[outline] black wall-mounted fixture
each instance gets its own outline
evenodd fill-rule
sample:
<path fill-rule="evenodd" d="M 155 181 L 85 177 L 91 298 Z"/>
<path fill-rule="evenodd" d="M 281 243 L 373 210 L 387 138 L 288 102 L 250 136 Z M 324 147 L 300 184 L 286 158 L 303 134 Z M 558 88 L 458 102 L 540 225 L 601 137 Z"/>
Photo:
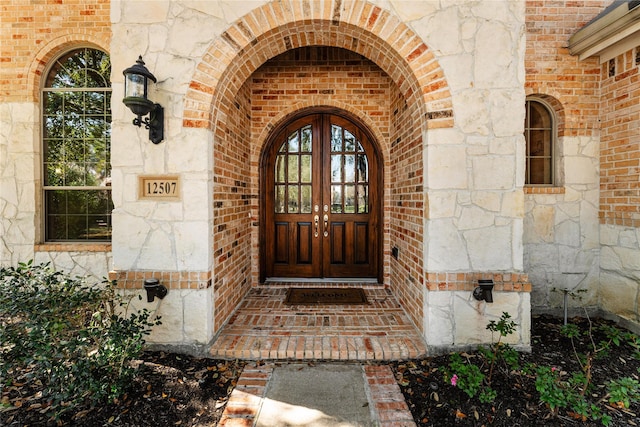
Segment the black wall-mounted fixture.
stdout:
<path fill-rule="evenodd" d="M 149 131 L 149 138 L 154 144 L 158 144 L 163 140 L 164 134 L 164 108 L 158 104 L 153 102 L 148 99 L 148 81 L 150 80 L 156 83 L 156 78 L 145 66 L 141 56 L 140 55 L 136 64 L 124 70 L 123 73 L 125 77 L 125 96 L 122 102 L 137 116 L 133 121 L 134 125 L 140 127 L 143 123 Z M 142 119 L 147 115 L 149 113 L 149 118 Z"/>
<path fill-rule="evenodd" d="M 473 295 L 475 299 L 480 301 L 484 300 L 488 303 L 493 303 L 492 291 L 494 284 L 492 279 L 478 279 L 478 287 L 474 288 Z"/>
<path fill-rule="evenodd" d="M 158 279 L 153 278 L 149 279 L 145 279 L 144 284 L 144 288 L 147 293 L 147 302 L 152 303 L 155 297 L 162 299 L 167 295 L 168 291 L 164 285 L 160 284 Z"/>

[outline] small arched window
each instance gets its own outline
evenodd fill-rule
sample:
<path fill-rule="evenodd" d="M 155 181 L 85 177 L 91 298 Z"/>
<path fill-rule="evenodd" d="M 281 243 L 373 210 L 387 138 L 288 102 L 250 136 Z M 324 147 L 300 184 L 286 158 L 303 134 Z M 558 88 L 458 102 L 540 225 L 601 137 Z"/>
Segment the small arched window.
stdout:
<path fill-rule="evenodd" d="M 526 103 L 525 130 L 526 152 L 526 169 L 525 184 L 530 185 L 554 185 L 554 158 L 555 126 L 552 112 L 546 104 L 536 99 L 528 99 Z"/>
<path fill-rule="evenodd" d="M 90 48 L 81 48 L 66 53 L 56 59 L 48 71 L 42 91 L 43 113 L 43 185 L 45 241 L 109 241 L 111 237 L 111 212 L 113 208 L 111 197 L 110 139 L 111 135 L 111 87 L 110 80 L 111 66 L 108 54 L 99 50 Z"/>

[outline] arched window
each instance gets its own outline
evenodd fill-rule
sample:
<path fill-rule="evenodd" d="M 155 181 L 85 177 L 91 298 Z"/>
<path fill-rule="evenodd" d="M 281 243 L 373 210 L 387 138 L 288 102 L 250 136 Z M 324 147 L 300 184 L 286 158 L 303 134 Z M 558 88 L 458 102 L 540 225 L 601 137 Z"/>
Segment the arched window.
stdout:
<path fill-rule="evenodd" d="M 111 135 L 111 87 L 110 80 L 111 66 L 108 54 L 97 49 L 83 48 L 65 53 L 53 62 L 47 74 L 42 92 L 43 108 L 43 164 L 45 241 L 109 241 L 111 237 L 111 212 L 113 208 L 111 197 L 110 139 Z"/>
<path fill-rule="evenodd" d="M 554 185 L 554 157 L 555 126 L 552 113 L 549 107 L 541 101 L 536 99 L 527 99 L 526 104 L 525 129 L 526 153 L 526 167 L 525 184 L 530 185 Z"/>

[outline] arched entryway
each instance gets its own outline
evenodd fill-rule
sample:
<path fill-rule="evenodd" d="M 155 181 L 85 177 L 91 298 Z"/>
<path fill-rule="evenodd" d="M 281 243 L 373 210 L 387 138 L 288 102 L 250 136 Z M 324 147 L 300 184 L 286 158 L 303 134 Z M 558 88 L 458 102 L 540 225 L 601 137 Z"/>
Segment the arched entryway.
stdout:
<path fill-rule="evenodd" d="M 297 113 L 285 121 L 272 132 L 263 151 L 260 171 L 261 177 L 261 244 L 261 279 L 297 278 L 304 279 L 366 279 L 381 280 L 382 214 L 382 163 L 376 144 L 363 124 L 343 111 L 323 108 L 316 108 Z"/>

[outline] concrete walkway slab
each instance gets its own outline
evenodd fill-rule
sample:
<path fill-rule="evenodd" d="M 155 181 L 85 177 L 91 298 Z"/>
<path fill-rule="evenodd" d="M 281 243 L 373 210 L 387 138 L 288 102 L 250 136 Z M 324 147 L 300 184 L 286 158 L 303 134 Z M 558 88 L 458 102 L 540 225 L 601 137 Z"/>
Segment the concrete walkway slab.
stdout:
<path fill-rule="evenodd" d="M 301 364 L 287 364 L 275 368 L 266 391 L 265 399 L 256 422 L 256 427 L 270 427 L 278 425 L 296 427 L 300 426 L 319 427 L 362 427 L 372 425 L 372 418 L 366 391 L 362 365 L 341 365 L 321 364 L 317 365 Z"/>
<path fill-rule="evenodd" d="M 246 365 L 231 396 L 218 426 L 223 427 L 390 427 L 415 427 L 414 421 L 389 365 L 371 365 L 335 363 L 292 363 L 286 364 L 257 362 Z"/>

